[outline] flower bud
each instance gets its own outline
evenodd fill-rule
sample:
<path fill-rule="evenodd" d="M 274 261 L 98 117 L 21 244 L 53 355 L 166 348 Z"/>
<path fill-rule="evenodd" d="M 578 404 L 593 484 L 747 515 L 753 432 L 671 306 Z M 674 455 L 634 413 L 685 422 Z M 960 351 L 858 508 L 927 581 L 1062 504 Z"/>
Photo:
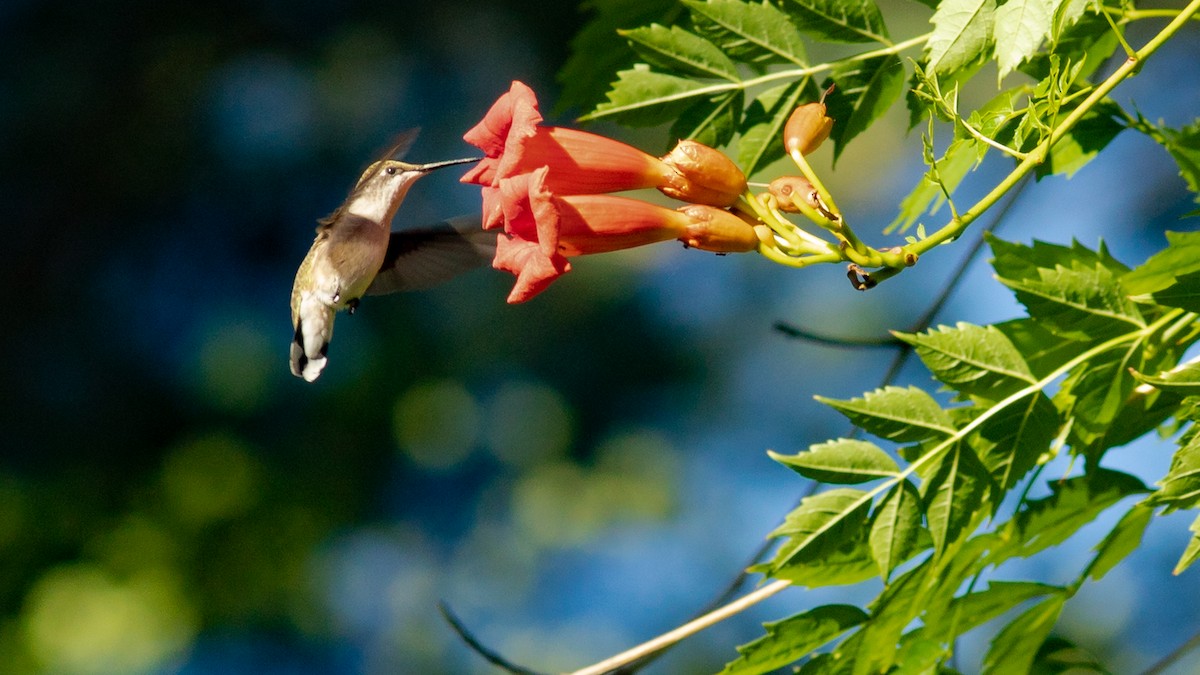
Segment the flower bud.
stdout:
<path fill-rule="evenodd" d="M 747 185 L 745 176 L 735 163 L 718 150 L 691 140 L 683 140 L 669 153 L 660 159 L 673 170 L 666 178 L 665 184 L 659 186 L 660 191 L 671 197 L 689 202 L 714 206 L 731 206 L 745 192 Z"/>
<path fill-rule="evenodd" d="M 688 217 L 685 235 L 680 238 L 686 245 L 703 250 L 722 253 L 733 252 L 746 252 L 756 250 L 760 241 L 759 236 L 754 227 L 748 222 L 726 210 L 705 205 L 693 204 L 677 209 Z"/>
<path fill-rule="evenodd" d="M 812 102 L 797 107 L 790 117 L 784 128 L 784 142 L 785 148 L 789 154 L 796 152 L 806 156 L 817 150 L 822 143 L 830 134 L 834 120 L 826 116 L 826 105 L 822 102 Z"/>
<path fill-rule="evenodd" d="M 789 213 L 800 213 L 799 203 L 803 202 L 818 210 L 821 206 L 817 192 L 809 180 L 802 176 L 782 176 L 772 181 L 768 186 L 769 193 L 776 198 L 777 208 L 781 211 Z"/>

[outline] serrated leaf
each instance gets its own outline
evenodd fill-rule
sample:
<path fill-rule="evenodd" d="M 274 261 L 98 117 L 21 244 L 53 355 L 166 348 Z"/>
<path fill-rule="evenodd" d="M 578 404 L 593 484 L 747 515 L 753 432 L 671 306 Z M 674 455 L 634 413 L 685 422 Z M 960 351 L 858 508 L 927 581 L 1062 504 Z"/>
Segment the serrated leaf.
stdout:
<path fill-rule="evenodd" d="M 888 33 L 882 15 L 873 0 L 784 0 L 783 9 L 794 17 L 794 23 L 803 31 L 818 39 L 830 42 L 854 43 L 871 41 L 889 43 Z"/>
<path fill-rule="evenodd" d="M 926 44 L 928 70 L 937 75 L 947 75 L 952 74 L 990 56 L 992 48 L 994 17 L 996 10 L 996 0 L 946 0 L 941 2 L 930 20 L 934 27 Z"/>
<path fill-rule="evenodd" d="M 1107 445 L 1093 445 L 1108 434 L 1114 421 L 1129 400 L 1136 383 L 1128 369 L 1142 367 L 1144 352 L 1142 343 L 1134 342 L 1119 350 L 1107 352 L 1074 369 L 1062 383 L 1054 398 L 1055 404 L 1065 418 L 1072 420 L 1070 440 L 1076 452 L 1086 453 L 1089 458 L 1096 460 Z"/>
<path fill-rule="evenodd" d="M 716 43 L 725 53 L 738 60 L 755 64 L 766 64 L 786 62 L 801 66 L 807 66 L 805 46 L 798 31 L 788 20 L 787 15 L 770 3 L 744 2 L 740 0 L 683 0 L 683 4 L 689 8 L 698 27 L 707 26 L 702 32 Z"/>
<path fill-rule="evenodd" d="M 1159 482 L 1161 488 L 1152 495 L 1149 500 L 1152 504 L 1166 506 L 1168 511 L 1191 508 L 1200 502 L 1200 435 L 1190 434 L 1185 437 L 1186 441 L 1174 454 L 1167 474 Z"/>
<path fill-rule="evenodd" d="M 921 359 L 938 380 L 961 392 L 995 401 L 1000 400 L 1037 381 L 1019 352 L 1004 334 L 992 326 L 982 327 L 960 322 L 953 328 L 942 326 L 922 334 L 893 333 L 896 337 L 913 346 Z"/>
<path fill-rule="evenodd" d="M 583 116 L 581 120 L 608 118 L 632 126 L 651 126 L 675 120 L 686 108 L 693 104 L 697 97 L 711 95 L 711 91 L 701 83 L 692 79 L 659 73 L 644 67 L 637 67 L 618 72 L 618 80 L 613 82 L 607 94 L 607 101 L 598 105 L 593 112 Z"/>
<path fill-rule="evenodd" d="M 781 455 L 772 451 L 767 451 L 772 459 L 811 479 L 827 483 L 844 484 L 855 484 L 898 475 L 899 468 L 893 459 L 877 446 L 869 442 L 849 439 L 839 439 L 810 446 L 809 450 L 790 456 Z"/>
<path fill-rule="evenodd" d="M 753 176 L 768 165 L 784 156 L 782 133 L 788 119 L 798 103 L 806 87 L 811 86 L 811 80 L 806 77 L 803 81 L 792 82 L 764 91 L 747 108 L 743 119 L 738 146 L 738 163 L 747 176 Z"/>
<path fill-rule="evenodd" d="M 1103 469 L 1095 469 L 1090 474 L 1049 483 L 1052 492 L 1050 496 L 1032 501 L 999 531 L 1000 539 L 1006 545 L 997 547 L 988 559 L 990 563 L 997 564 L 1013 556 L 1028 557 L 1063 542 L 1082 527 L 1094 521 L 1100 513 L 1127 496 L 1149 492 L 1148 488 L 1137 478 L 1124 473 Z"/>
<path fill-rule="evenodd" d="M 1191 523 L 1189 529 L 1193 534 L 1180 559 L 1173 570 L 1173 575 L 1179 575 L 1194 563 L 1200 556 L 1200 515 Z"/>
<path fill-rule="evenodd" d="M 835 67 L 831 74 L 831 80 L 836 85 L 834 91 L 826 99 L 828 114 L 834 121 L 831 137 L 834 143 L 834 156 L 835 162 L 849 141 L 866 130 L 874 121 L 883 116 L 904 90 L 905 70 L 899 57 L 892 54 L 874 58 L 844 62 Z"/>
<path fill-rule="evenodd" d="M 1050 34 L 1052 21 L 1057 5 L 1061 0 L 1009 0 L 996 9 L 993 32 L 996 56 L 999 68 L 999 76 L 1001 80 L 1021 63 L 1033 55 L 1046 37 Z"/>
<path fill-rule="evenodd" d="M 1065 674 L 1070 675 L 1113 675 L 1096 657 L 1065 639 L 1057 636 L 1050 636 L 1040 646 L 1034 660 L 1031 672 L 1043 675 Z"/>
<path fill-rule="evenodd" d="M 976 591 L 954 598 L 946 611 L 940 614 L 937 621 L 932 621 L 926 630 L 937 639 L 950 644 L 954 639 L 1030 600 L 1063 591 L 1062 587 L 1032 582 L 991 580 L 986 589 Z"/>
<path fill-rule="evenodd" d="M 1175 160 L 1179 168 L 1180 174 L 1185 180 L 1189 188 L 1194 194 L 1195 201 L 1200 202 L 1200 117 L 1193 123 L 1178 130 L 1163 126 L 1160 130 L 1165 141 L 1164 146 Z"/>
<path fill-rule="evenodd" d="M 1200 362 L 1183 364 L 1175 369 L 1152 376 L 1145 375 L 1134 371 L 1133 375 L 1138 381 L 1164 391 L 1172 392 L 1184 396 L 1193 396 L 1200 395 Z"/>
<path fill-rule="evenodd" d="M 562 85 L 562 91 L 555 109 L 559 113 L 571 108 L 582 111 L 592 110 L 603 98 L 617 71 L 633 66 L 635 54 L 626 41 L 618 35 L 617 30 L 658 22 L 669 25 L 683 12 L 676 0 L 591 0 L 588 4 L 595 12 L 595 16 L 578 31 L 570 42 L 571 54 L 557 75 L 557 79 Z"/>
<path fill-rule="evenodd" d="M 832 407 L 850 419 L 852 423 L 866 431 L 880 437 L 899 442 L 911 442 L 951 435 L 957 431 L 950 417 L 931 396 L 919 388 L 888 386 L 866 394 L 861 398 L 846 400 L 836 400 L 818 396 L 817 400 Z"/>
<path fill-rule="evenodd" d="M 1143 502 L 1132 507 L 1096 547 L 1097 554 L 1089 569 L 1089 576 L 1097 582 L 1138 547 L 1154 513 L 1154 509 Z"/>
<path fill-rule="evenodd" d="M 1155 303 L 1169 307 L 1176 307 L 1192 312 L 1200 312 L 1200 271 L 1179 275 L 1172 284 L 1166 288 L 1154 292 L 1151 296 Z"/>
<path fill-rule="evenodd" d="M 775 568 L 774 561 L 749 567 L 748 572 L 766 575 L 776 579 L 789 581 L 793 586 L 812 588 L 857 584 L 876 577 L 878 571 L 865 537 L 860 536 L 842 541 L 836 549 L 824 551 L 820 557 L 809 560 L 788 560 L 783 567 Z"/>
<path fill-rule="evenodd" d="M 1167 231 L 1165 235 L 1168 243 L 1167 247 L 1152 256 L 1144 263 L 1121 277 L 1122 286 L 1132 295 L 1148 295 L 1167 288 L 1174 284 L 1178 277 L 1200 272 L 1200 232 L 1181 232 Z"/>
<path fill-rule="evenodd" d="M 1038 82 L 1050 75 L 1051 57 L 1069 60 L 1079 68 L 1077 77 L 1087 78 L 1110 57 L 1119 45 L 1118 34 L 1114 32 L 1102 13 L 1092 12 L 1071 17 L 1067 14 L 1088 4 L 1088 0 L 1081 3 L 1076 0 L 1069 0 L 1060 5 L 1060 11 L 1056 14 L 1055 25 L 1063 24 L 1064 28 L 1052 28 L 1051 46 L 1035 54 L 1018 68 Z"/>
<path fill-rule="evenodd" d="M 1135 329 L 1145 328 L 1145 322 L 1135 303 L 1129 298 L 1117 278 L 1126 271 L 1102 248 L 1094 253 L 1075 243 L 1070 248 L 1038 242 L 1032 247 L 1006 242 L 989 236 L 989 242 L 995 255 L 992 263 L 1000 282 L 1014 290 L 1018 300 L 1028 308 L 1030 316 L 1057 334 L 1074 339 L 1096 341 Z"/>
<path fill-rule="evenodd" d="M 1057 621 L 1067 597 L 1065 593 L 1057 593 L 1027 610 L 1002 629 L 992 641 L 984 662 L 983 675 L 1027 675 L 1040 648 Z"/>
<path fill-rule="evenodd" d="M 991 480 L 986 469 L 970 449 L 957 445 L 941 459 L 936 472 L 924 487 L 925 510 L 929 529 L 934 541 L 935 551 L 943 552 L 949 544 L 970 533 L 969 527 L 979 512 L 992 487 Z"/>
<path fill-rule="evenodd" d="M 1118 106 L 1110 102 L 1098 106 L 1084 115 L 1069 132 L 1058 140 L 1050 149 L 1045 161 L 1037 166 L 1036 175 L 1039 179 L 1049 175 L 1062 175 L 1069 178 L 1099 154 L 1126 127 L 1113 118 L 1114 109 Z"/>
<path fill-rule="evenodd" d="M 743 108 L 744 96 L 743 91 L 737 90 L 712 99 L 699 101 L 684 111 L 672 126 L 670 132 L 672 142 L 685 139 L 691 139 L 712 147 L 719 147 L 728 143 L 735 134 Z"/>
<path fill-rule="evenodd" d="M 836 550 L 848 541 L 865 539 L 865 526 L 871 502 L 868 493 L 848 488 L 838 488 L 802 499 L 799 506 L 787 515 L 783 524 L 770 533 L 770 537 L 789 537 L 780 547 L 771 565 L 772 570 L 778 570 L 793 562 L 803 562 L 819 559 Z"/>
<path fill-rule="evenodd" d="M 1058 433 L 1062 422 L 1055 407 L 1043 392 L 1038 391 L 1030 394 L 1012 403 L 984 422 L 969 439 L 969 443 L 1000 488 L 1007 490 L 1015 486 L 1036 464 L 1042 453 L 1046 452 Z"/>
<path fill-rule="evenodd" d="M 921 524 L 920 494 L 908 480 L 903 480 L 888 492 L 880 502 L 873 516 L 869 537 L 872 554 L 879 569 L 880 577 L 886 582 L 894 568 L 909 557 L 917 542 Z"/>
<path fill-rule="evenodd" d="M 1020 354 L 1034 375 L 1039 379 L 1045 377 L 1065 363 L 1084 351 L 1086 344 L 1057 335 L 1042 327 L 1039 322 L 1026 318 L 993 324 L 993 327 L 1005 334 Z"/>
<path fill-rule="evenodd" d="M 768 634 L 750 643 L 738 647 L 739 658 L 727 664 L 719 675 L 754 675 L 773 671 L 796 661 L 850 629 L 866 621 L 868 616 L 862 609 L 848 605 L 824 605 L 780 621 L 763 624 Z"/>
<path fill-rule="evenodd" d="M 656 23 L 648 26 L 618 31 L 648 63 L 668 71 L 705 78 L 713 78 L 738 81 L 737 67 L 732 60 L 715 45 L 707 40 L 678 26 L 665 27 Z"/>

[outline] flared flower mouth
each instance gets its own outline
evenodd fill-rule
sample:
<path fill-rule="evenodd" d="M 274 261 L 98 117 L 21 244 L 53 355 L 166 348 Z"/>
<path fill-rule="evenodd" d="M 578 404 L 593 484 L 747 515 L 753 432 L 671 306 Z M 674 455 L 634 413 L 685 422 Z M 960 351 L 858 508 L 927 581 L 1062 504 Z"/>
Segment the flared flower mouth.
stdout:
<path fill-rule="evenodd" d="M 736 165 L 720 152 L 693 141 L 683 141 L 669 154 L 660 159 L 622 142 L 585 131 L 543 125 L 535 94 L 522 82 L 513 82 L 510 90 L 499 98 L 480 122 L 463 136 L 487 155 L 460 180 L 482 186 L 484 229 L 503 227 L 493 266 L 518 276 L 508 302 L 527 301 L 571 268 L 567 257 L 625 249 L 677 238 L 694 247 L 720 251 L 746 251 L 757 247 L 757 236 L 749 224 L 721 209 L 738 201 L 746 190 L 746 179 Z M 654 187 L 674 198 L 711 208 L 713 212 L 676 210 L 608 193 Z"/>

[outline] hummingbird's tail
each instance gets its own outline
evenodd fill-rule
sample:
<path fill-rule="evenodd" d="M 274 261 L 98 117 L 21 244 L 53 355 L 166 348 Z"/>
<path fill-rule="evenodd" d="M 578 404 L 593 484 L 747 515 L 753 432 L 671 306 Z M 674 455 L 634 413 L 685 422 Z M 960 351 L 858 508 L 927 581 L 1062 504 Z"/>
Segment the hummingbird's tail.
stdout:
<path fill-rule="evenodd" d="M 335 310 L 311 295 L 302 298 L 295 316 L 295 330 L 290 352 L 290 361 L 292 374 L 302 378 L 311 383 L 317 379 L 327 363 L 327 352 L 332 333 L 335 314 Z"/>

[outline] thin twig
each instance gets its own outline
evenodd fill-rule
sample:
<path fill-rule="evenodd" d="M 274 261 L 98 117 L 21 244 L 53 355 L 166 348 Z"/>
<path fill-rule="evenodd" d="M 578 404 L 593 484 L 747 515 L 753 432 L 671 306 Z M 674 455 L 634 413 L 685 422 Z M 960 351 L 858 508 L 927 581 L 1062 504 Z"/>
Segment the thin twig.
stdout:
<path fill-rule="evenodd" d="M 1162 659 L 1154 664 L 1148 669 L 1144 671 L 1141 675 L 1158 675 L 1177 662 L 1188 653 L 1200 647 L 1200 632 L 1197 632 L 1185 642 Z"/>
<path fill-rule="evenodd" d="M 438 608 L 443 617 L 455 632 L 470 648 L 492 664 L 514 675 L 545 675 L 512 663 L 480 642 L 461 622 L 444 601 L 438 603 Z"/>
<path fill-rule="evenodd" d="M 782 321 L 777 321 L 773 325 L 774 329 L 788 336 L 827 346 L 854 348 L 899 347 L 906 344 L 896 338 L 889 336 L 870 338 L 840 337 L 825 335 Z"/>

